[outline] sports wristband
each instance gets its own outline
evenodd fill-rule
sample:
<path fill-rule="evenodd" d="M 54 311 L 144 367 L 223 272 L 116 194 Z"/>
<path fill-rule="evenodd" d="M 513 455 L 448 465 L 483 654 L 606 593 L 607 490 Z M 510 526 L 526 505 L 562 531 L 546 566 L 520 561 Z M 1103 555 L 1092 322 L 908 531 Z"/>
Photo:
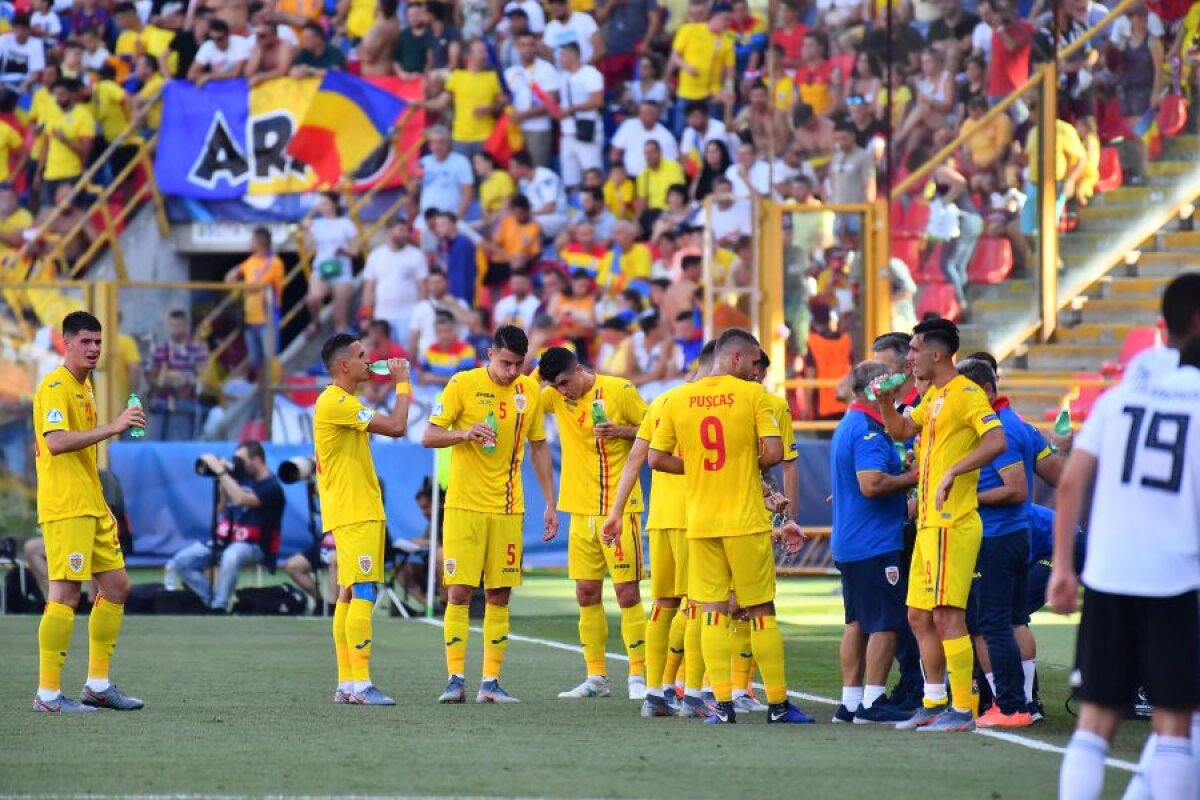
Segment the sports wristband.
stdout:
<path fill-rule="evenodd" d="M 411 385 L 408 383 L 397 383 L 395 386 L 396 396 L 407 396 L 412 394 Z"/>

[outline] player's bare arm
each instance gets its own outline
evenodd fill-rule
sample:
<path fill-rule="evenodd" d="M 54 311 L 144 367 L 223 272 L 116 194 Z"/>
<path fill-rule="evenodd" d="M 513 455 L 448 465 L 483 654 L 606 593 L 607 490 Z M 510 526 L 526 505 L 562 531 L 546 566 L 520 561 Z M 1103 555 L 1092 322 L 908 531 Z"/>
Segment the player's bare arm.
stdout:
<path fill-rule="evenodd" d="M 530 441 L 530 456 L 546 505 L 544 513 L 544 526 L 543 541 L 552 541 L 557 535 L 559 522 L 555 505 L 555 499 L 556 495 L 553 480 L 553 470 L 550 449 L 546 441 Z"/>
<path fill-rule="evenodd" d="M 601 440 L 612 439 L 631 441 L 635 440 L 639 426 L 635 426 L 619 425 L 611 422 L 605 422 L 594 426 L 594 434 L 596 438 Z"/>
<path fill-rule="evenodd" d="M 782 439 L 778 435 L 760 438 L 760 443 L 759 458 L 758 462 L 761 469 L 769 469 L 782 461 L 783 455 Z"/>
<path fill-rule="evenodd" d="M 84 431 L 50 431 L 45 434 L 46 447 L 53 456 L 80 451 L 120 434 L 133 427 L 147 427 L 146 418 L 143 409 L 134 407 L 126 409 L 112 422 Z"/>
<path fill-rule="evenodd" d="M 495 441 L 495 436 L 490 427 L 482 423 L 477 423 L 466 429 L 458 430 L 448 430 L 431 423 L 426 428 L 422 437 L 422 446 L 429 448 L 442 448 L 451 447 L 468 442 L 474 442 L 481 445 Z"/>
<path fill-rule="evenodd" d="M 1068 437 L 1062 441 L 1068 442 L 1068 449 L 1059 448 L 1059 452 L 1051 454 L 1037 462 L 1035 466 L 1035 474 L 1051 486 L 1057 487 L 1061 479 L 1065 466 L 1067 456 L 1069 452 L 1069 444 L 1072 438 Z"/>
<path fill-rule="evenodd" d="M 648 455 L 648 462 L 652 470 L 674 474 L 684 474 L 684 464 L 681 458 L 670 453 L 650 448 Z"/>
<path fill-rule="evenodd" d="M 1005 436 L 1001 428 L 996 427 L 986 433 L 982 436 L 978 445 L 974 450 L 947 470 L 938 487 L 936 497 L 936 509 L 940 511 L 952 488 L 955 479 L 960 475 L 974 471 L 989 463 L 1004 452 L 1007 445 Z"/>
<path fill-rule="evenodd" d="M 387 363 L 390 375 L 397 387 L 395 401 L 391 413 L 387 415 L 378 414 L 373 417 L 367 427 L 369 433 L 397 438 L 405 436 L 407 430 L 409 411 L 411 401 L 410 370 L 408 360 L 401 358 L 391 358 Z"/>
<path fill-rule="evenodd" d="M 611 506 L 611 510 L 602 527 L 602 537 L 605 544 L 611 546 L 619 537 L 623 528 L 623 513 L 643 465 L 646 461 L 649 448 L 648 441 L 635 439 L 622 471 L 618 484 L 616 495 Z"/>
<path fill-rule="evenodd" d="M 1085 499 L 1089 494 L 1096 475 L 1098 462 L 1095 456 L 1083 451 L 1074 451 L 1067 460 L 1057 491 L 1054 536 L 1053 566 L 1047 588 L 1047 603 L 1056 612 L 1065 614 L 1072 613 L 1078 605 L 1078 578 L 1074 571 L 1074 552 L 1076 529 L 1081 518 Z"/>
<path fill-rule="evenodd" d="M 978 501 L 980 505 L 1011 505 L 1025 502 L 1029 494 L 1028 483 L 1022 463 L 1016 463 L 999 470 L 998 474 L 1002 482 L 1001 486 L 978 493 Z"/>
<path fill-rule="evenodd" d="M 885 496 L 910 490 L 917 485 L 917 476 L 915 472 L 906 472 L 899 475 L 892 475 L 878 471 L 867 470 L 858 472 L 857 477 L 859 488 L 864 497 L 871 498 Z"/>

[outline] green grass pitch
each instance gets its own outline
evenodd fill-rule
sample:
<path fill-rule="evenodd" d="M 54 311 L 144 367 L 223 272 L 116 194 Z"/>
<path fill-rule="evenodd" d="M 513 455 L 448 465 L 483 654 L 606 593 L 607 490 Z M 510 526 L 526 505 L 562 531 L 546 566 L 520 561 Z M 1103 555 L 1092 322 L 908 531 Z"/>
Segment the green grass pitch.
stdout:
<path fill-rule="evenodd" d="M 523 702 L 518 706 L 438 706 L 434 700 L 445 684 L 440 630 L 428 624 L 390 619 L 376 616 L 374 680 L 399 701 L 395 709 L 333 706 L 334 662 L 327 621 L 310 619 L 129 617 L 125 624 L 112 675 L 123 688 L 147 700 L 145 711 L 51 718 L 28 711 L 36 683 L 36 616 L 0 618 L 0 795 L 434 795 L 512 797 L 632 797 L 1041 798 L 1055 796 L 1060 755 L 977 734 L 940 735 L 828 724 L 834 706 L 811 700 L 797 701 L 820 721 L 816 726 L 768 727 L 762 715 L 740 716 L 738 726 L 714 728 L 685 719 L 641 720 L 635 704 L 621 697 L 591 701 L 559 701 L 554 695 L 582 679 L 582 657 L 571 651 L 517 638 L 509 647 L 503 683 Z M 835 580 L 782 580 L 779 607 L 788 648 L 789 682 L 794 690 L 827 698 L 840 696 L 837 654 L 841 610 Z M 1041 646 L 1040 673 L 1049 720 L 1021 736 L 1049 745 L 1063 746 L 1074 721 L 1063 708 L 1075 621 L 1040 614 L 1033 625 Z M 536 576 L 515 594 L 513 634 L 575 646 L 577 641 L 572 589 L 564 577 Z M 77 693 L 86 669 L 86 618 L 78 620 L 63 685 Z M 1136 762 L 1146 723 L 1127 723 L 1111 756 Z M 468 658 L 470 700 L 479 677 L 480 636 L 473 633 Z M 1128 771 L 1108 769 L 1106 797 L 1118 797 L 1128 779 Z M 610 599 L 610 653 L 622 653 L 615 602 Z M 616 695 L 624 694 L 625 664 L 609 660 Z"/>

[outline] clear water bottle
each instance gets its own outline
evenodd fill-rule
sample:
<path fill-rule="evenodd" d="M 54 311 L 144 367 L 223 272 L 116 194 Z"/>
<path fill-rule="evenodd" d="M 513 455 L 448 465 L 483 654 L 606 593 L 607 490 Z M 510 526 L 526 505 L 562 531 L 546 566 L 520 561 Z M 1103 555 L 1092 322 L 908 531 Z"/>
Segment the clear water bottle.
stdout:
<path fill-rule="evenodd" d="M 178 580 L 177 573 L 169 561 L 164 570 L 163 583 L 165 590 L 174 591 L 178 589 Z"/>
<path fill-rule="evenodd" d="M 136 393 L 131 393 L 127 404 L 127 408 L 143 408 L 143 405 Z M 145 428 L 135 426 L 130 429 L 130 434 L 131 438 L 143 438 L 145 435 Z"/>

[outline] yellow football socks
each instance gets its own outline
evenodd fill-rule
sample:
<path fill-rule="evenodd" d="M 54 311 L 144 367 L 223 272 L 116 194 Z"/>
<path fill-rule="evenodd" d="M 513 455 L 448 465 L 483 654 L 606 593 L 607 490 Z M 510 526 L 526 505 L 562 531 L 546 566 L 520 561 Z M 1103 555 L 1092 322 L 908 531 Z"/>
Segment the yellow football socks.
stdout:
<path fill-rule="evenodd" d="M 685 689 L 699 692 L 703 685 L 705 670 L 705 657 L 702 646 L 702 638 L 703 620 L 699 606 L 693 606 L 688 609 L 688 619 L 685 632 L 685 651 L 684 655 L 685 675 Z"/>
<path fill-rule="evenodd" d="M 484 650 L 482 676 L 483 680 L 499 679 L 507 647 L 510 629 L 510 608 L 502 605 L 486 604 L 483 628 Z"/>
<path fill-rule="evenodd" d="M 972 709 L 973 663 L 973 653 L 971 639 L 965 635 L 958 638 L 942 641 L 951 691 L 952 707 L 958 711 L 967 711 Z"/>
<path fill-rule="evenodd" d="M 72 633 L 75 615 L 74 609 L 66 605 L 54 602 L 47 602 L 38 632 L 40 673 L 39 678 L 39 689 L 56 692 L 61 691 L 61 675 Z"/>
<path fill-rule="evenodd" d="M 339 600 L 335 606 L 332 625 L 332 632 L 337 662 L 338 685 L 348 684 L 353 681 L 348 642 L 346 632 L 346 620 L 351 603 Z"/>
<path fill-rule="evenodd" d="M 651 609 L 646 625 L 646 638 L 647 638 L 645 659 L 648 690 L 660 690 L 664 682 L 665 666 L 673 616 L 672 609 L 659 607 L 656 603 Z"/>
<path fill-rule="evenodd" d="M 787 702 L 787 685 L 785 664 L 784 647 L 775 616 L 762 616 L 751 619 L 751 647 L 754 658 L 762 675 L 767 702 L 773 704 Z"/>
<path fill-rule="evenodd" d="M 728 627 L 728 615 L 719 611 L 701 611 L 702 621 L 702 636 L 701 645 L 713 692 L 718 703 L 732 701 L 730 669 L 731 659 L 730 639 Z"/>
<path fill-rule="evenodd" d="M 447 604 L 444 616 L 444 628 L 446 659 L 448 674 L 452 676 L 465 676 L 465 661 L 467 653 L 467 642 L 469 634 L 469 606 L 465 605 Z"/>
<path fill-rule="evenodd" d="M 356 598 L 351 600 L 346 617 L 346 639 L 348 646 L 348 654 L 352 676 L 356 684 L 356 690 L 360 690 L 359 684 L 370 682 L 370 666 L 372 631 L 372 615 L 375 603 L 370 600 Z"/>
<path fill-rule="evenodd" d="M 606 676 L 606 647 L 608 635 L 608 623 L 602 604 L 580 607 L 579 624 L 579 634 L 588 676 Z"/>
<path fill-rule="evenodd" d="M 621 631 L 629 662 L 629 676 L 646 676 L 647 617 L 644 607 L 639 603 L 629 607 L 621 608 Z"/>
<path fill-rule="evenodd" d="M 664 670 L 661 683 L 664 687 L 674 685 L 684 657 L 685 634 L 687 627 L 688 614 L 686 606 L 671 615 Z M 663 613 L 670 613 L 668 609 Z"/>
<path fill-rule="evenodd" d="M 736 692 L 744 692 L 748 686 L 753 656 L 751 645 L 751 624 L 749 620 L 742 621 L 732 620 L 730 624 L 731 670 L 731 687 Z"/>
<path fill-rule="evenodd" d="M 110 602 L 100 595 L 94 604 L 89 621 L 89 653 L 88 680 L 104 681 L 108 679 L 111 661 L 115 649 L 123 619 L 124 605 Z"/>

